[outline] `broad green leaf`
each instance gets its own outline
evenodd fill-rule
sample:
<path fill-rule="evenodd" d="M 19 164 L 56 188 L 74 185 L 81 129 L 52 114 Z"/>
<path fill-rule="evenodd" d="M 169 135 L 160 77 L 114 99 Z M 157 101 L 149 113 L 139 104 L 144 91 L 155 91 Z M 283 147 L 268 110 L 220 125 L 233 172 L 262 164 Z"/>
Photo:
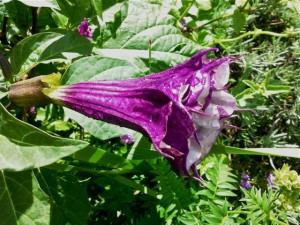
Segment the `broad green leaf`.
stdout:
<path fill-rule="evenodd" d="M 86 17 L 90 17 L 90 12 L 92 5 L 90 1 L 76 0 L 71 0 L 73 1 L 67 0 L 58 0 L 58 3 L 61 10 L 59 12 L 67 18 L 68 20 L 67 25 L 66 23 L 64 27 L 69 28 L 74 28 L 78 26 L 82 20 Z"/>
<path fill-rule="evenodd" d="M 39 61 L 42 62 L 46 61 L 50 59 L 72 59 L 77 57 L 81 55 L 86 55 L 90 53 L 91 53 L 93 45 L 91 43 L 86 37 L 80 35 L 76 32 L 73 32 L 69 31 L 71 32 L 66 32 L 65 35 L 58 40 L 54 42 L 45 49 L 42 53 L 39 58 Z"/>
<path fill-rule="evenodd" d="M 48 32 L 36 34 L 24 39 L 17 44 L 13 49 L 11 55 L 11 63 L 15 74 L 21 75 L 26 73 L 41 62 L 45 62 L 51 60 L 58 60 L 67 59 L 69 60 L 76 57 L 80 55 L 86 55 L 90 53 L 92 49 L 92 45 L 90 41 L 85 37 L 81 36 L 77 33 L 72 31 L 67 32 L 61 31 L 63 32 Z"/>
<path fill-rule="evenodd" d="M 25 73 L 38 64 L 39 55 L 52 43 L 62 37 L 63 37 L 63 34 L 56 33 L 52 32 L 44 32 L 46 33 L 41 33 L 33 35 L 24 39 L 17 44 L 13 49 L 11 53 L 10 59 L 13 70 L 15 74 L 20 74 Z"/>
<path fill-rule="evenodd" d="M 48 195 L 50 199 L 51 209 L 51 220 L 50 225 L 61 225 L 70 224 L 83 225 L 87 224 L 88 217 L 90 209 L 90 203 L 89 203 L 86 189 L 87 182 L 79 182 L 78 178 L 69 173 L 59 173 L 44 169 L 36 173 L 36 176 L 39 181 L 40 185 L 44 192 Z"/>
<path fill-rule="evenodd" d="M 32 14 L 31 9 L 29 6 L 25 5 L 19 1 L 15 0 L 10 0 L 12 1 L 3 2 L 5 6 L 5 13 L 13 20 L 15 24 L 21 31 L 26 32 L 28 28 L 29 29 L 32 24 Z"/>
<path fill-rule="evenodd" d="M 50 221 L 50 209 L 49 198 L 41 188 L 35 175 L 32 171 L 12 172 L 8 172 L 0 171 L 0 223 L 4 225 L 49 225 Z"/>
<path fill-rule="evenodd" d="M 59 8 L 56 1 L 54 0 L 33 0 L 35 1 L 31 0 L 17 0 L 28 6 L 35 7 L 47 7 L 52 8 L 59 9 Z M 14 0 L 3 0 L 4 3 L 6 3 Z"/>
<path fill-rule="evenodd" d="M 125 49 L 97 49 L 95 52 L 105 57 L 114 58 L 125 60 L 129 61 L 131 63 L 135 66 L 145 74 L 155 73 L 164 70 L 168 69 L 171 67 L 184 62 L 190 58 L 179 53 L 173 53 L 157 51 L 151 51 L 151 59 L 148 50 Z"/>
<path fill-rule="evenodd" d="M 36 128 L 33 126 L 17 119 L 7 112 L 4 107 L 0 103 L 0 169 L 3 170 L 20 171 L 22 170 L 40 167 L 51 164 L 61 158 L 72 154 L 77 151 L 82 149 L 88 145 L 86 142 L 56 137 L 52 136 L 41 130 Z"/>
<path fill-rule="evenodd" d="M 102 140 L 105 140 L 124 135 L 130 133 L 133 131 L 123 127 L 122 127 L 104 122 L 91 118 L 88 117 L 75 111 L 71 110 L 67 108 L 64 108 L 65 114 L 69 117 L 75 121 L 81 126 L 88 132 L 92 135 Z"/>
<path fill-rule="evenodd" d="M 120 80 L 129 78 L 133 78 L 141 75 L 142 72 L 134 65 L 126 60 L 120 59 L 110 58 L 97 55 L 83 58 L 76 61 L 70 66 L 62 77 L 61 84 L 72 84 L 85 81 L 106 80 Z"/>
<path fill-rule="evenodd" d="M 131 0 L 122 7 L 122 12 L 125 18 L 116 33 L 116 37 L 110 39 L 104 44 L 103 48 L 128 49 L 132 49 L 147 50 L 149 46 L 149 40 L 151 40 L 151 48 L 153 51 L 168 52 L 177 52 L 183 55 L 189 56 L 199 50 L 199 46 L 183 36 L 180 30 L 176 26 L 176 19 L 168 14 L 170 8 L 166 8 L 163 6 L 156 4 L 152 4 L 135 0 Z"/>

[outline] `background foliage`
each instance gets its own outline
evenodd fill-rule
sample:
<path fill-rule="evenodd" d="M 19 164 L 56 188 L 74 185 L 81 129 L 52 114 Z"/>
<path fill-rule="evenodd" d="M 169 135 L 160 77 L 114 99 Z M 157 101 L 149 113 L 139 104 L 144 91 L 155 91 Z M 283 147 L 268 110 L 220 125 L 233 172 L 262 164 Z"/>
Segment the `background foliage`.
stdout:
<path fill-rule="evenodd" d="M 1 45 L 0 110 L 0 218 L 1 224 L 73 224 L 291 224 L 299 224 L 300 218 L 299 198 L 300 194 L 299 159 L 268 156 L 267 148 L 280 148 L 278 155 L 288 155 L 288 151 L 299 146 L 300 85 L 300 0 L 230 0 L 226 1 L 208 0 L 142 0 L 119 1 L 95 0 L 88 1 L 72 0 L 3 0 L 0 4 Z M 107 79 L 124 79 L 144 76 L 167 69 L 185 61 L 199 50 L 214 46 L 221 50 L 215 56 L 240 55 L 240 59 L 231 66 L 231 91 L 236 97 L 241 108 L 255 108 L 255 113 L 244 112 L 230 122 L 244 129 L 223 131 L 213 152 L 241 153 L 232 155 L 214 154 L 208 156 L 199 168 L 206 182 L 205 189 L 198 183 L 174 174 L 169 165 L 153 148 L 146 138 L 133 131 L 92 119 L 70 110 L 53 105 L 30 108 L 17 107 L 10 103 L 6 95 L 11 83 L 44 74 L 62 73 L 61 84 L 71 84 L 81 81 Z M 92 41 L 78 34 L 77 29 L 85 17 L 94 31 Z M 266 156 L 240 155 L 247 152 L 236 148 L 264 148 Z M 249 173 L 251 188 L 246 189 L 238 185 L 242 172 Z M 119 137 L 124 134 L 133 134 L 136 140 L 134 144 L 121 144 Z M 268 185 L 266 178 L 271 173 L 275 176 L 272 186 Z"/>

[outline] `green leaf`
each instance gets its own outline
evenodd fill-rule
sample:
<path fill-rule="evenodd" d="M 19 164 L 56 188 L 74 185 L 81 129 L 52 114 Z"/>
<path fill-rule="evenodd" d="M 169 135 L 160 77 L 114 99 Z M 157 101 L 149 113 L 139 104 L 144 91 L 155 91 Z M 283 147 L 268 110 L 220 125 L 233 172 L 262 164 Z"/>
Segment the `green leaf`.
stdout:
<path fill-rule="evenodd" d="M 76 28 L 85 17 L 89 17 L 91 8 L 92 6 L 90 1 L 76 0 L 71 0 L 73 1 L 67 0 L 59 0 L 58 3 L 61 10 L 59 12 L 65 16 L 68 20 L 64 27 L 69 28 Z"/>
<path fill-rule="evenodd" d="M 107 48 L 109 49 L 99 49 L 95 50 L 95 52 L 105 57 L 121 59 L 122 60 L 126 60 L 132 63 L 138 69 L 144 73 L 143 75 L 153 73 L 159 72 L 163 70 L 169 69 L 171 67 L 184 62 L 190 58 L 185 56 L 178 52 L 151 51 L 151 59 L 150 61 L 149 50 L 125 49 L 113 49 Z"/>
<path fill-rule="evenodd" d="M 246 86 L 244 82 L 242 81 L 249 79 L 249 77 L 252 71 L 252 68 L 247 64 L 246 63 L 246 67 L 243 72 L 243 73 L 236 86 L 231 89 L 231 92 L 233 96 L 237 96 L 244 91 L 245 91 Z"/>
<path fill-rule="evenodd" d="M 125 159 L 122 157 L 107 151 L 89 146 L 89 147 L 86 148 L 77 152 L 73 155 L 72 156 L 73 158 L 81 161 L 86 162 L 97 165 L 103 166 L 109 168 L 116 168 L 121 169 L 119 168 L 133 169 L 133 166 L 129 160 Z"/>
<path fill-rule="evenodd" d="M 53 0 L 33 0 L 35 1 L 29 0 L 17 0 L 19 1 L 26 5 L 33 7 L 47 7 L 52 8 L 59 9 L 57 2 Z"/>
<path fill-rule="evenodd" d="M 58 173 L 49 170 L 43 169 L 42 171 L 36 172 L 36 175 L 44 192 L 48 195 L 50 199 L 51 209 L 51 225 L 61 225 L 70 224 L 83 225 L 87 224 L 88 217 L 90 210 L 90 205 L 87 194 L 86 190 L 87 182 L 79 182 L 78 178 L 77 178 L 69 173 Z"/>
<path fill-rule="evenodd" d="M 17 44 L 13 49 L 11 53 L 10 59 L 13 70 L 15 74 L 20 74 L 25 73 L 38 64 L 39 55 L 41 54 L 43 50 L 47 48 L 49 45 L 63 36 L 62 34 L 51 32 L 44 32 L 46 33 L 41 33 L 33 35 L 24 39 Z"/>
<path fill-rule="evenodd" d="M 136 67 L 131 63 L 126 60 L 105 57 L 97 55 L 83 58 L 76 61 L 69 67 L 63 76 L 62 81 L 61 79 L 61 84 L 72 84 L 85 81 L 106 80 L 118 80 L 132 78 L 140 76 L 142 72 Z"/>
<path fill-rule="evenodd" d="M 138 190 L 145 194 L 147 194 L 155 198 L 157 198 L 157 193 L 151 189 L 141 184 L 137 183 L 136 182 L 129 179 L 123 176 L 118 176 L 120 175 L 112 176 L 114 175 L 108 177 L 112 179 L 113 179 L 119 182 L 136 190 Z"/>
<path fill-rule="evenodd" d="M 85 55 L 90 53 L 92 49 L 92 45 L 90 41 L 85 37 L 79 35 L 78 33 L 70 31 L 68 32 L 61 31 L 60 33 L 56 32 L 48 32 L 36 34 L 29 37 L 21 41 L 13 48 L 10 59 L 14 73 L 19 76 L 28 72 L 34 67 L 38 65 L 39 63 L 48 61 L 52 59 L 60 60 L 65 59 L 71 59 L 79 56 L 80 55 Z"/>
<path fill-rule="evenodd" d="M 265 93 L 267 96 L 270 95 L 283 93 L 287 93 L 291 91 L 291 87 L 290 86 L 280 85 L 268 85 L 266 88 Z"/>
<path fill-rule="evenodd" d="M 86 37 L 80 35 L 76 32 L 68 31 L 60 39 L 54 42 L 45 49 L 40 56 L 39 59 L 40 62 L 44 62 L 50 59 L 72 59 L 77 57 L 81 55 L 86 55 L 90 53 L 91 53 L 93 45 L 91 43 Z"/>
<path fill-rule="evenodd" d="M 101 17 L 99 18 L 102 18 L 102 13 L 103 9 L 102 4 L 102 0 L 93 0 L 91 1 L 94 9 L 97 15 Z"/>
<path fill-rule="evenodd" d="M 236 196 L 236 194 L 235 194 L 230 190 L 225 189 L 224 186 L 229 186 L 233 190 L 234 190 L 238 189 L 233 186 L 233 183 L 236 183 L 235 175 L 231 172 L 233 170 L 229 167 L 228 163 L 229 165 L 228 159 L 223 155 L 218 156 L 220 157 L 215 156 L 206 158 L 205 161 L 213 163 L 213 167 L 206 170 L 205 174 L 208 180 L 206 183 L 207 189 L 210 194 L 206 193 L 206 197 L 215 202 L 218 202 L 215 200 L 219 200 L 226 201 L 224 197 Z M 204 193 L 199 192 L 202 194 Z"/>
<path fill-rule="evenodd" d="M 116 37 L 108 40 L 102 48 L 125 49 L 131 49 L 148 50 L 149 44 L 149 40 L 151 40 L 151 48 L 153 51 L 168 52 L 178 52 L 184 55 L 189 56 L 199 50 L 199 46 L 183 36 L 182 36 L 181 32 L 176 26 L 176 19 L 168 14 L 168 13 L 171 8 L 166 8 L 161 5 L 132 0 L 126 3 L 122 9 L 123 21 L 116 33 Z M 138 22 L 136 18 L 139 18 Z"/>
<path fill-rule="evenodd" d="M 196 0 L 197 3 L 199 8 L 203 10 L 210 10 L 212 7 L 211 1 L 209 0 Z"/>
<path fill-rule="evenodd" d="M 14 22 L 15 24 L 21 31 L 26 32 L 32 24 L 32 13 L 30 7 L 25 5 L 19 1 L 15 0 L 10 0 L 12 1 L 0 1 L 4 3 L 5 7 L 5 11 L 8 15 Z"/>
<path fill-rule="evenodd" d="M 242 12 L 241 11 L 238 7 L 234 12 L 233 17 L 233 26 L 234 30 L 236 33 L 240 33 L 240 32 L 244 26 L 246 22 L 246 14 Z"/>
<path fill-rule="evenodd" d="M 155 72 L 161 71 L 187 59 L 182 56 L 189 57 L 199 51 L 201 47 L 182 35 L 181 30 L 176 26 L 177 20 L 167 13 L 172 9 L 158 4 L 152 4 L 145 2 L 132 0 L 123 4 L 121 8 L 122 21 L 116 32 L 108 41 L 104 43 L 103 48 L 99 51 L 108 56 L 112 49 L 118 49 L 118 54 L 114 54 L 116 58 L 120 55 L 127 56 L 131 49 L 131 55 L 138 53 L 138 55 L 142 56 L 141 60 L 150 67 L 150 71 Z M 149 54 L 149 45 L 151 41 L 151 60 Z M 104 49 L 108 49 L 107 53 Z M 169 63 L 173 60 L 173 64 Z M 125 52 L 119 51 L 124 50 Z"/>
<path fill-rule="evenodd" d="M 100 139 L 101 140 L 107 140 L 112 138 L 117 137 L 130 133 L 132 133 L 132 131 L 126 128 L 104 122 L 91 118 L 90 118 L 75 111 L 71 110 L 67 108 L 64 108 L 65 114 L 69 117 L 75 121 L 88 132 L 92 135 Z"/>
<path fill-rule="evenodd" d="M 141 134 L 137 133 L 134 137 L 135 138 L 135 142 L 130 151 L 127 157 L 127 159 L 141 160 L 146 159 L 154 159 L 160 157 L 160 155 L 154 148 L 151 142 L 145 137 Z"/>
<path fill-rule="evenodd" d="M 215 154 L 236 154 L 255 155 L 269 155 L 280 156 L 298 158 L 300 159 L 300 148 L 253 148 L 243 149 L 234 147 L 218 145 L 214 145 L 210 153 Z"/>
<path fill-rule="evenodd" d="M 274 195 L 272 188 L 271 190 L 270 188 L 267 193 L 265 190 L 263 194 L 261 193 L 261 189 L 258 189 L 254 187 L 249 191 L 247 190 L 242 188 L 243 194 L 244 192 L 245 197 L 240 199 L 243 203 L 243 208 L 250 211 L 250 213 L 246 215 L 253 223 L 258 224 L 262 222 L 264 223 L 262 224 L 266 224 L 271 221 L 269 220 L 269 216 L 272 212 L 272 209 L 276 207 L 274 203 L 275 199 L 279 197 Z"/>
<path fill-rule="evenodd" d="M 154 180 L 158 182 L 158 186 L 160 189 L 160 193 L 162 196 L 160 203 L 160 205 L 165 206 L 175 205 L 176 206 L 174 210 L 175 211 L 179 210 L 178 211 L 182 210 L 187 207 L 191 204 L 191 200 L 190 189 L 185 186 L 181 179 L 171 170 L 170 166 L 167 161 L 161 160 L 157 160 L 157 162 L 155 166 L 156 167 L 154 171 L 153 172 L 158 175 L 157 176 Z"/>
<path fill-rule="evenodd" d="M 254 91 L 258 91 L 260 88 L 260 86 L 252 81 L 248 80 L 243 80 L 244 83 L 248 86 Z"/>
<path fill-rule="evenodd" d="M 218 218 L 221 218 L 225 216 L 224 213 L 220 207 L 209 201 L 210 202 L 208 202 L 212 213 L 214 213 L 212 214 Z"/>
<path fill-rule="evenodd" d="M 39 184 L 35 175 L 32 171 L 25 171 L 16 173 L 0 171 L 0 218 L 1 224 L 6 225 L 24 225 L 30 224 L 35 225 L 49 225 L 50 219 L 50 207 L 49 200 L 48 196 L 44 193 Z"/>
<path fill-rule="evenodd" d="M 56 137 L 50 135 L 45 132 L 17 119 L 7 112 L 4 107 L 0 103 L 0 169 L 16 171 L 40 167 L 51 164 L 61 158 L 69 155 L 87 146 L 86 142 Z"/>

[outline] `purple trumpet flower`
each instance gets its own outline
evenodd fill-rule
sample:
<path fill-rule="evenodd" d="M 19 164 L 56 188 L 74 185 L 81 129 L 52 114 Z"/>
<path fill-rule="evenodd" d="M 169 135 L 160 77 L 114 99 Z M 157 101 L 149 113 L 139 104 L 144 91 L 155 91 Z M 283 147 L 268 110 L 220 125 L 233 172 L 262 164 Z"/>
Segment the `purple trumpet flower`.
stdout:
<path fill-rule="evenodd" d="M 225 57 L 218 59 L 206 59 L 206 54 L 217 49 L 202 50 L 187 61 L 168 70 L 140 78 L 116 81 L 105 80 L 103 81 L 85 82 L 59 87 L 47 95 L 55 102 L 93 118 L 133 129 L 142 133 L 150 138 L 156 150 L 168 159 L 175 170 L 201 182 L 204 182 L 197 172 L 196 165 L 200 163 L 209 152 L 221 130 L 232 126 L 225 123 L 225 119 L 229 118 L 237 108 L 235 98 L 226 91 L 229 77 L 229 64 L 235 57 Z"/>

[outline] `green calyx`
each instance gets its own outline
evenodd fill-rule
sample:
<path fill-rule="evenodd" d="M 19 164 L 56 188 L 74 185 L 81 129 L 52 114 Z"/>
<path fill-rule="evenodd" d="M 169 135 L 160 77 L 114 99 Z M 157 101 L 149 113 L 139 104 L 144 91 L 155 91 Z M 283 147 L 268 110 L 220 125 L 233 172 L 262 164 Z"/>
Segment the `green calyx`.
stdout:
<path fill-rule="evenodd" d="M 53 73 L 48 75 L 40 76 L 18 82 L 10 86 L 10 89 L 8 95 L 9 99 L 17 105 L 26 107 L 29 106 L 34 106 L 48 104 L 52 102 L 51 98 L 47 96 L 59 87 L 59 82 L 61 78 L 61 74 L 57 73 Z"/>

